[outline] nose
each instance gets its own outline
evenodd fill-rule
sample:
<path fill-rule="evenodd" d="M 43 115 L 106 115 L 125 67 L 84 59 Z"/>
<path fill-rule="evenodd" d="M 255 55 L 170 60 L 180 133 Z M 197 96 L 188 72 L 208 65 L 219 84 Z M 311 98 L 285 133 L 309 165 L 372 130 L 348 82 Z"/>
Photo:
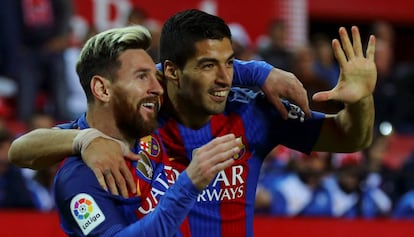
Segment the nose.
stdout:
<path fill-rule="evenodd" d="M 149 92 L 152 94 L 159 96 L 163 95 L 164 91 L 162 86 L 161 85 L 159 81 L 156 77 L 155 74 L 151 79 L 151 84 Z"/>
<path fill-rule="evenodd" d="M 218 80 L 223 83 L 230 84 L 231 84 L 232 79 L 233 75 L 233 67 L 229 65 L 225 64 L 220 64 L 218 67 L 217 76 Z"/>

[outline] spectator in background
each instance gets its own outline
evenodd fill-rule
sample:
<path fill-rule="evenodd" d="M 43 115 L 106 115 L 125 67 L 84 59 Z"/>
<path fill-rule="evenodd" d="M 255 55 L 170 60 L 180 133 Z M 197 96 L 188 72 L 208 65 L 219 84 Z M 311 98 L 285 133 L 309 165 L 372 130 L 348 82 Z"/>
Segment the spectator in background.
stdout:
<path fill-rule="evenodd" d="M 249 60 L 260 60 L 261 58 L 260 56 L 255 53 L 255 49 L 254 49 L 249 35 L 241 24 L 237 23 L 230 23 L 228 25 L 230 29 L 232 36 L 232 46 L 235 54 L 235 58 L 242 60 L 248 61 Z"/>
<path fill-rule="evenodd" d="M 393 211 L 392 216 L 393 218 L 398 219 L 414 219 L 414 190 L 410 190 L 410 191 L 404 194 L 397 202 Z"/>
<path fill-rule="evenodd" d="M 145 10 L 141 8 L 134 6 L 131 10 L 127 20 L 127 24 L 130 25 L 134 24 L 135 25 L 142 25 L 146 27 L 150 32 L 152 37 L 152 43 L 150 47 L 147 51 L 154 61 L 154 62 L 158 63 L 159 61 L 159 51 L 160 37 L 162 25 L 157 20 L 150 18 Z"/>
<path fill-rule="evenodd" d="M 81 48 L 87 39 L 91 36 L 97 34 L 95 27 L 91 26 L 88 26 L 87 22 L 81 17 L 74 15 L 71 19 L 70 23 L 71 27 L 71 44 L 66 48 L 64 53 L 65 69 L 67 83 L 67 89 L 68 93 L 67 102 L 68 116 L 69 114 L 70 119 L 74 119 L 84 113 L 87 109 L 87 101 L 86 96 L 79 82 L 79 78 L 76 72 L 76 63 L 78 59 L 80 52 Z"/>
<path fill-rule="evenodd" d="M 53 179 L 55 174 L 57 170 L 58 165 L 52 165 L 52 166 L 37 170 L 27 169 L 29 168 L 24 168 L 21 170 L 26 182 L 27 187 L 30 192 L 35 208 L 40 211 L 49 211 L 54 210 L 55 207 L 53 195 Z M 27 126 L 29 131 L 34 130 L 40 128 L 47 128 L 54 127 L 56 123 L 55 119 L 50 115 L 46 113 L 42 112 L 35 112 L 29 120 Z"/>
<path fill-rule="evenodd" d="M 0 208 L 35 208 L 35 204 L 33 200 L 32 201 L 32 196 L 26 184 L 26 181 L 21 171 L 21 169 L 8 162 L 8 151 L 11 143 L 13 139 L 12 135 L 8 131 L 4 129 L 0 129 Z"/>
<path fill-rule="evenodd" d="M 331 42 L 330 38 L 326 35 L 322 33 L 318 33 L 313 36 L 312 41 L 312 46 L 315 52 L 315 57 L 314 66 L 313 66 L 315 74 L 326 80 L 332 89 L 337 83 L 340 72 L 339 66 L 334 57 L 332 49 Z"/>
<path fill-rule="evenodd" d="M 299 79 L 302 83 L 307 92 L 309 98 L 310 108 L 314 110 L 332 114 L 337 112 L 343 109 L 343 103 L 336 101 L 330 100 L 321 102 L 315 101 L 311 98 L 316 92 L 323 91 L 328 91 L 332 88 L 327 79 L 322 77 L 316 73 L 314 69 L 315 61 L 314 51 L 309 44 L 298 48 L 294 51 L 292 61 L 292 71 Z"/>
<path fill-rule="evenodd" d="M 275 67 L 287 71 L 291 71 L 292 59 L 292 55 L 287 46 L 286 42 L 286 38 L 287 34 L 285 22 L 282 20 L 276 19 L 269 22 L 268 31 L 266 37 L 263 42 L 259 42 L 258 49 L 258 53 L 262 59 L 271 64 Z"/>
<path fill-rule="evenodd" d="M 264 174 L 260 182 L 256 197 L 256 209 L 260 212 L 278 216 L 331 216 L 331 201 L 328 192 L 323 185 L 323 179 L 329 171 L 330 158 L 330 154 L 325 152 L 312 152 L 309 156 L 290 149 L 290 158 L 288 166 L 288 172 L 281 176 L 274 176 L 272 172 L 268 172 Z"/>
<path fill-rule="evenodd" d="M 375 92 L 373 93 L 375 104 L 381 106 L 376 106 L 375 117 L 375 123 L 377 127 L 383 122 L 388 122 L 395 124 L 393 117 L 395 113 L 397 91 L 395 78 L 394 51 L 394 29 L 390 23 L 382 21 L 378 21 L 373 24 L 372 28 L 373 34 L 377 35 L 377 40 L 375 60 L 377 68 L 378 78 Z"/>
<path fill-rule="evenodd" d="M 371 218 L 384 216 L 388 216 L 391 212 L 392 204 L 390 199 L 379 187 L 372 185 L 367 185 L 365 181 L 365 172 L 363 164 L 363 159 L 365 159 L 362 152 L 357 152 L 353 153 L 335 153 L 332 157 L 332 164 L 334 175 L 325 181 L 325 187 L 329 192 L 332 199 L 332 217 L 355 218 Z"/>
<path fill-rule="evenodd" d="M 390 198 L 392 203 L 395 203 L 400 196 L 402 191 L 402 186 L 400 170 L 396 168 L 392 168 L 384 162 L 385 157 L 387 154 L 389 147 L 390 139 L 393 139 L 391 134 L 389 135 L 383 135 L 379 133 L 375 135 L 371 146 L 364 150 L 364 155 L 366 158 L 364 164 L 367 172 L 366 176 L 366 186 L 379 188 Z"/>
<path fill-rule="evenodd" d="M 398 67 L 396 71 L 395 77 L 396 85 L 396 98 L 394 106 L 395 106 L 394 123 L 396 131 L 401 134 L 414 135 L 414 103 L 411 102 L 414 101 L 414 58 L 411 62 L 407 62 L 401 63 Z"/>
<path fill-rule="evenodd" d="M 17 73 L 20 68 L 19 61 L 17 54 L 19 47 L 19 43 L 21 40 L 21 33 L 16 25 L 19 15 L 19 1 L 13 0 L 1 0 L 0 17 L 0 31 L 1 35 L 0 40 L 0 75 L 6 78 L 16 79 Z"/>
<path fill-rule="evenodd" d="M 70 30 L 69 23 L 72 12 L 72 1 L 62 0 L 19 0 L 20 6 L 20 14 L 17 23 L 17 27 L 21 30 L 22 36 L 19 65 L 20 70 L 18 77 L 19 89 L 18 98 L 18 119 L 25 121 L 32 116 L 36 107 L 36 98 L 42 90 L 45 92 L 46 100 L 44 107 L 40 108 L 54 116 L 60 120 L 64 120 L 68 119 L 66 100 L 67 96 L 65 74 L 65 65 L 63 55 L 64 51 L 68 45 L 69 35 Z"/>

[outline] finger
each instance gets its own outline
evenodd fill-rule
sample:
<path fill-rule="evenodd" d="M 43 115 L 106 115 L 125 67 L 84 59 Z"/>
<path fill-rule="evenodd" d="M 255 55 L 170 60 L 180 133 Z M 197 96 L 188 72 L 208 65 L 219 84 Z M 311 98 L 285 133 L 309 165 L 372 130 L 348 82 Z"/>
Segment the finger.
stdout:
<path fill-rule="evenodd" d="M 234 164 L 235 160 L 233 159 L 227 159 L 222 162 L 217 164 L 215 167 L 216 168 L 215 173 L 217 173 L 229 167 L 233 164 Z"/>
<path fill-rule="evenodd" d="M 108 191 L 108 188 L 106 184 L 104 176 L 100 169 L 92 169 L 92 170 L 96 177 L 100 186 L 106 191 Z"/>
<path fill-rule="evenodd" d="M 370 61 L 374 61 L 375 52 L 376 40 L 375 36 L 371 35 L 369 39 L 368 46 L 366 52 L 367 57 Z"/>
<path fill-rule="evenodd" d="M 347 59 L 341 46 L 338 40 L 336 39 L 335 38 L 332 42 L 332 46 L 334 53 L 335 57 L 337 60 L 340 66 L 345 65 L 347 63 Z"/>
<path fill-rule="evenodd" d="M 134 194 L 136 193 L 136 185 L 132 175 L 125 163 L 124 167 L 121 168 L 121 173 L 122 173 L 127 185 L 129 190 Z M 140 156 L 130 151 L 126 154 L 125 153 L 125 158 L 130 159 L 128 160 L 136 161 L 140 160 Z"/>
<path fill-rule="evenodd" d="M 226 142 L 219 144 L 213 149 L 207 150 L 206 152 L 206 156 L 210 157 L 209 162 L 213 164 L 221 163 L 222 162 L 229 159 L 233 159 L 234 156 L 240 152 L 241 140 L 241 138 L 237 138 L 237 139 Z"/>
<path fill-rule="evenodd" d="M 235 140 L 235 135 L 233 134 L 227 134 L 222 136 L 214 138 L 214 139 L 205 145 L 197 149 L 197 150 L 207 150 L 205 151 L 213 150 L 218 146 L 219 146 L 222 144 L 232 140 Z M 196 151 L 198 152 L 200 151 Z"/>
<path fill-rule="evenodd" d="M 110 193 L 112 193 L 114 195 L 119 195 L 119 193 L 113 176 L 110 170 L 105 170 L 104 173 L 105 181 L 109 188 Z"/>
<path fill-rule="evenodd" d="M 355 57 L 353 47 L 347 32 L 345 28 L 344 27 L 340 27 L 339 32 L 340 37 L 342 46 L 347 58 L 350 59 L 354 58 Z"/>
<path fill-rule="evenodd" d="M 333 94 L 333 90 L 329 90 L 331 91 L 324 91 L 315 93 L 312 97 L 312 100 L 317 101 L 327 101 L 334 97 Z"/>
<path fill-rule="evenodd" d="M 123 173 L 118 171 L 113 172 L 115 171 L 112 172 L 112 176 L 114 177 L 116 186 L 117 189 L 124 198 L 126 198 L 130 195 L 128 195 L 128 191 L 125 179 Z"/>
<path fill-rule="evenodd" d="M 363 57 L 363 53 L 361 39 L 358 27 L 354 26 L 351 28 L 353 40 L 353 44 L 354 52 L 357 57 Z"/>
<path fill-rule="evenodd" d="M 306 91 L 306 89 L 304 95 L 299 96 L 299 93 L 297 93 L 298 97 L 297 95 L 292 101 L 295 102 L 293 103 L 300 107 L 305 114 L 307 118 L 311 117 L 311 111 L 309 105 L 309 103 Z"/>
<path fill-rule="evenodd" d="M 136 185 L 133 177 L 131 172 L 125 164 L 125 167 L 122 167 L 120 170 L 120 171 L 122 175 L 122 181 L 121 180 L 117 180 L 118 186 L 121 184 L 119 182 L 123 182 L 125 185 L 125 182 L 129 191 L 134 194 L 136 193 Z M 123 194 L 122 194 L 123 196 L 125 195 Z"/>

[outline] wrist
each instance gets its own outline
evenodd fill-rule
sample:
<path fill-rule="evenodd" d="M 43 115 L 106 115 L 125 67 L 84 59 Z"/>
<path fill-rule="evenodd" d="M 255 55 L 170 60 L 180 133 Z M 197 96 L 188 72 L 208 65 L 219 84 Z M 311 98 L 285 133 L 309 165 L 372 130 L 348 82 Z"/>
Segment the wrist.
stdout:
<path fill-rule="evenodd" d="M 73 145 L 72 145 L 74 153 L 79 154 L 83 154 L 84 150 L 85 151 L 92 141 L 99 137 L 108 139 L 117 142 L 121 147 L 123 154 L 127 154 L 129 152 L 129 148 L 126 144 L 121 141 L 111 137 L 94 128 L 88 128 L 86 129 L 80 130 L 73 140 Z"/>

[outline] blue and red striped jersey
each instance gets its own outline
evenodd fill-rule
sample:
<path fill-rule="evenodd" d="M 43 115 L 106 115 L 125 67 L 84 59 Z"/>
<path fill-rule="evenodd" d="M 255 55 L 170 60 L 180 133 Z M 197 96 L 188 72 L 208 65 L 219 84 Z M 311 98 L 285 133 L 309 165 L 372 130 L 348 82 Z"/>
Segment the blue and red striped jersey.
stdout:
<path fill-rule="evenodd" d="M 163 151 L 157 135 L 153 134 L 135 144 L 132 151 L 142 156 L 139 161 L 126 161 L 136 182 L 138 193 L 134 194 L 130 193 L 130 198 L 113 195 L 103 189 L 99 184 L 92 170 L 77 156 L 69 157 L 64 160 L 55 177 L 54 186 L 55 199 L 59 214 L 62 229 L 69 236 L 178 236 L 189 232 L 188 222 L 184 222 L 188 212 L 193 206 L 197 196 L 200 192 L 193 184 L 186 174 L 168 176 L 168 162 L 163 159 L 168 158 Z M 84 129 L 89 127 L 86 121 L 85 114 L 78 119 L 71 123 L 59 125 L 60 128 Z"/>
<path fill-rule="evenodd" d="M 181 173 L 191 160 L 193 150 L 207 143 L 216 137 L 230 133 L 242 138 L 243 147 L 239 154 L 233 158 L 237 161 L 232 166 L 219 173 L 206 189 L 199 194 L 195 206 L 189 213 L 188 220 L 192 236 L 253 236 L 253 221 L 255 193 L 260 170 L 263 160 L 272 149 L 279 144 L 307 153 L 310 152 L 319 134 L 324 115 L 319 113 L 313 112 L 311 119 L 305 119 L 304 114 L 298 107 L 286 101 L 284 103 L 289 113 L 289 120 L 284 120 L 277 111 L 266 99 L 260 91 L 256 92 L 249 89 L 233 87 L 224 113 L 212 116 L 211 120 L 202 128 L 195 130 L 185 127 L 170 116 L 162 111 L 159 117 L 159 126 L 158 131 L 172 166 Z"/>

